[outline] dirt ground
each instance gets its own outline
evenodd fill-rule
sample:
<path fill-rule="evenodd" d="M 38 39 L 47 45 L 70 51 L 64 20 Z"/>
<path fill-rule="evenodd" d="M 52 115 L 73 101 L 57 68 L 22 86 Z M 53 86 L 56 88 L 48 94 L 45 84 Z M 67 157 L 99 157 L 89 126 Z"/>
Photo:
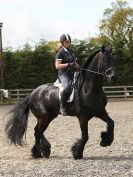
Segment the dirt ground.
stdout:
<path fill-rule="evenodd" d="M 4 130 L 6 119 L 3 119 L 3 116 L 10 110 L 12 106 L 0 106 L 0 176 L 9 177 L 43 177 L 47 176 L 52 177 L 96 177 L 129 177 L 133 176 L 133 101 L 109 101 L 107 106 L 107 110 L 110 116 L 115 122 L 115 137 L 114 141 L 110 147 L 100 147 L 100 132 L 106 129 L 106 124 L 99 119 L 93 118 L 89 123 L 89 140 L 86 145 L 84 152 L 84 158 L 81 160 L 74 160 L 71 153 L 70 149 L 76 139 L 80 137 L 80 131 L 78 121 L 76 117 L 64 117 L 60 116 L 53 121 L 48 128 L 45 133 L 46 137 L 50 142 L 52 147 L 51 151 L 51 155 L 49 159 L 44 158 L 35 160 L 31 156 L 31 149 L 34 143 L 34 129 L 36 122 L 36 118 L 30 113 L 27 133 L 26 140 L 27 144 L 22 147 L 11 145 L 10 144 L 5 135 Z"/>

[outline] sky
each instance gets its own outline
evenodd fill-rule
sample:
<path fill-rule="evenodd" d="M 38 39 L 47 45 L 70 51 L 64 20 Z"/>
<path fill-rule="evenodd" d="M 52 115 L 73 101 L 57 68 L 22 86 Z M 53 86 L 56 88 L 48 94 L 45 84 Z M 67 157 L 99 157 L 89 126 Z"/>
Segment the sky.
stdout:
<path fill-rule="evenodd" d="M 32 46 L 36 45 L 41 39 L 45 39 L 48 41 L 59 40 L 60 35 L 64 33 L 68 33 L 73 39 L 85 39 L 92 36 L 96 36 L 99 32 L 98 25 L 99 27 L 99 22 L 102 18 L 105 9 L 111 7 L 111 3 L 116 1 L 114 0 L 0 0 L 0 23 L 3 22 L 2 33 L 2 40 L 3 48 L 11 47 L 15 49 L 23 47 L 24 44 L 28 42 Z M 130 7 L 133 7 L 133 0 L 127 0 Z"/>

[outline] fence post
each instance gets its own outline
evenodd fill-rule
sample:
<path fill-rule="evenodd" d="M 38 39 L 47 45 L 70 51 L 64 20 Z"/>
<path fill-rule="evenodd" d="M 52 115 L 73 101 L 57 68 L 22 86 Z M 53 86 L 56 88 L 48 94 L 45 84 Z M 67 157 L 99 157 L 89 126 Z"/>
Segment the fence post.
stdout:
<path fill-rule="evenodd" d="M 124 89 L 125 100 L 127 100 L 127 93 L 126 95 L 127 91 L 127 88 L 125 86 Z"/>
<path fill-rule="evenodd" d="M 8 94 L 9 92 L 8 103 L 11 104 L 11 90 L 10 91 L 9 89 Z"/>
<path fill-rule="evenodd" d="M 3 93 L 1 91 L 0 98 L 0 102 L 2 105 L 3 101 Z"/>
<path fill-rule="evenodd" d="M 17 89 L 17 100 L 19 101 L 20 98 L 19 93 L 19 89 Z"/>

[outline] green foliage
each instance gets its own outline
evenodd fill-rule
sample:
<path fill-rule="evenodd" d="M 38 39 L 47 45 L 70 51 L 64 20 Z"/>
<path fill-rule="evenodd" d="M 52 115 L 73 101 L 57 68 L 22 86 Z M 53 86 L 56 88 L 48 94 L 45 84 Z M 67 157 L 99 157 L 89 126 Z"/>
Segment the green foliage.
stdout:
<path fill-rule="evenodd" d="M 117 83 L 119 85 L 132 85 L 133 83 L 132 76 L 130 75 L 133 75 L 133 70 L 130 69 L 133 68 L 133 62 L 131 62 L 133 59 L 133 9 L 129 7 L 127 2 L 122 0 L 116 0 L 118 1 L 112 3 L 111 6 L 111 8 L 105 9 L 104 15 L 102 20 L 101 20 L 99 28 L 100 30 L 100 39 L 104 39 L 106 41 L 110 41 L 114 48 L 114 53 L 116 56 L 118 66 L 119 76 Z"/>
<path fill-rule="evenodd" d="M 99 26 L 100 34 L 99 36 L 90 38 L 86 40 L 74 40 L 72 44 L 72 48 L 73 48 L 77 57 L 77 63 L 82 64 L 86 58 L 88 58 L 91 53 L 97 50 L 99 50 L 103 43 L 108 42 L 112 44 L 113 48 L 113 54 L 115 55 L 118 71 L 118 79 L 115 85 L 133 85 L 133 9 L 129 7 L 126 1 L 118 0 L 111 4 L 111 8 L 106 9 L 103 15 L 103 19 L 100 22 Z M 7 89 L 28 88 L 34 88 L 42 84 L 55 81 L 57 77 L 57 72 L 54 66 L 55 58 L 55 54 L 59 44 L 59 41 L 52 41 L 48 42 L 43 39 L 35 46 L 34 50 L 27 42 L 23 48 L 24 49 L 13 51 L 10 47 L 4 51 L 5 75 L 5 83 Z"/>
<path fill-rule="evenodd" d="M 54 54 L 55 53 L 51 52 L 51 49 L 47 43 L 41 41 L 35 48 L 36 49 L 32 51 L 29 47 L 21 50 L 18 50 L 14 52 L 8 50 L 4 52 L 5 70 L 5 78 L 6 88 L 34 88 L 40 85 L 48 82 L 52 82 L 54 81 L 56 76 L 56 72 L 54 68 Z"/>

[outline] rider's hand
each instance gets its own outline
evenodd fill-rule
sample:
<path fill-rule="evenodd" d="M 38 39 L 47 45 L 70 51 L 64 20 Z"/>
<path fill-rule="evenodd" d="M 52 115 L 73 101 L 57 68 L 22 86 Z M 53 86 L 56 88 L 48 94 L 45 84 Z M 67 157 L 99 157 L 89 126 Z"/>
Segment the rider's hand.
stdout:
<path fill-rule="evenodd" d="M 76 62 L 70 62 L 72 63 L 68 63 L 68 67 L 72 67 L 70 68 L 74 67 L 75 63 Z"/>
<path fill-rule="evenodd" d="M 68 62 L 68 67 L 69 67 L 75 70 L 78 70 L 79 66 L 77 63 L 73 62 L 69 63 Z"/>

